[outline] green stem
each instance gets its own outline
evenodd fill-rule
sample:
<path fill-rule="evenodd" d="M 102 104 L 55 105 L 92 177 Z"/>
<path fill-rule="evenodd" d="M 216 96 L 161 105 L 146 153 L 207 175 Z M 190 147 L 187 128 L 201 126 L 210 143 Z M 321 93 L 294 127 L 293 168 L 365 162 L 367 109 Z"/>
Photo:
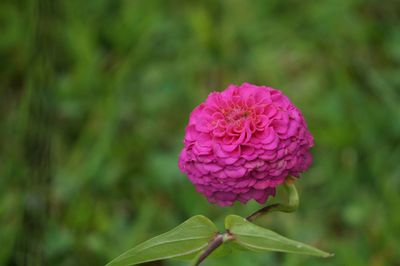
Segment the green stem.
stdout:
<path fill-rule="evenodd" d="M 212 241 L 210 241 L 207 247 L 194 261 L 194 262 L 193 266 L 197 266 L 201 264 L 209 255 L 225 242 L 229 241 L 233 239 L 233 237 L 228 230 L 224 233 L 218 233 L 214 238 Z"/>
<path fill-rule="evenodd" d="M 221 245 L 222 245 L 224 237 L 223 238 L 223 234 L 219 233 L 218 233 L 214 239 L 210 242 L 204 252 L 200 254 L 201 255 L 197 258 L 196 259 L 194 264 L 192 265 L 196 266 L 200 265 L 211 253 Z"/>
<path fill-rule="evenodd" d="M 296 188 L 294 184 L 294 180 L 292 177 L 288 177 L 283 185 L 285 189 L 288 196 L 288 201 L 286 204 L 282 203 L 277 203 L 269 205 L 255 212 L 247 217 L 246 220 L 250 221 L 254 221 L 255 219 L 268 213 L 276 211 L 287 212 L 287 213 L 296 211 L 299 205 L 299 197 Z"/>

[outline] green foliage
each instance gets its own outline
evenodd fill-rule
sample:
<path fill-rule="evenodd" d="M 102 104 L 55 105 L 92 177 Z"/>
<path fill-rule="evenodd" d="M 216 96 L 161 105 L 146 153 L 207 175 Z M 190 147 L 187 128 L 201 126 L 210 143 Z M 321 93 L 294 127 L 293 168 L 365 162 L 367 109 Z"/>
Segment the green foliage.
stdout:
<path fill-rule="evenodd" d="M 173 258 L 183 257 L 187 259 L 193 258 L 198 253 L 206 247 L 211 239 L 216 235 L 218 231 L 214 224 L 206 217 L 198 215 L 191 218 L 172 230 L 159 236 L 157 236 L 131 249 L 107 264 L 107 266 L 121 266 L 132 265 L 150 261 Z"/>
<path fill-rule="evenodd" d="M 284 237 L 272 231 L 253 224 L 242 217 L 235 215 L 230 215 L 225 218 L 225 227 L 226 231 L 223 235 L 218 233 L 217 228 L 207 217 L 196 215 L 172 230 L 159 236 L 157 236 L 131 249 L 107 264 L 107 266 L 128 266 L 156 260 L 176 258 L 180 258 L 189 259 L 193 258 L 194 265 L 198 261 L 199 257 L 207 248 L 212 241 L 218 237 L 224 240 L 218 250 L 213 249 L 211 254 L 218 252 L 218 256 L 223 256 L 229 254 L 232 247 L 241 250 L 246 250 L 258 252 L 273 251 L 301 254 L 322 257 L 329 257 L 333 255 L 316 248 Z"/>
<path fill-rule="evenodd" d="M 308 245 L 284 237 L 272 231 L 256 225 L 248 221 L 244 218 L 236 215 L 229 215 L 225 220 L 225 228 L 232 234 L 234 243 L 248 250 L 257 252 L 274 251 L 301 254 L 322 257 L 328 257 L 332 255 L 330 254 Z"/>
<path fill-rule="evenodd" d="M 206 265 L 256 266 L 260 265 L 307 266 L 353 265 L 396 265 L 400 260 L 400 213 L 396 211 L 400 201 L 400 74 L 400 24 L 399 1 L 385 0 L 268 1 L 260 0 L 205 1 L 159 0 L 130 1 L 90 0 L 48 1 L 43 5 L 34 0 L 21 1 L 3 0 L 0 4 L 0 235 L 1 242 L 0 265 L 25 265 L 30 257 L 20 247 L 38 231 L 34 247 L 42 251 L 45 262 L 37 265 L 104 265 L 123 250 L 175 226 L 188 217 L 201 213 L 220 224 L 228 213 L 247 215 L 260 207 L 255 203 L 224 208 L 210 205 L 178 170 L 177 159 L 189 113 L 210 91 L 223 89 L 230 83 L 252 82 L 282 89 L 302 111 L 315 138 L 314 164 L 297 182 L 302 205 L 296 214 L 274 214 L 273 219 L 262 219 L 259 224 L 334 252 L 336 256 L 325 261 L 314 257 L 272 253 L 244 256 L 241 252 L 207 261 Z M 33 103 L 39 103 L 50 110 L 51 117 L 31 114 Z M 27 209 L 45 216 L 38 220 L 26 219 Z M 43 148 L 51 142 L 51 157 L 43 161 Z M 44 8 L 53 2 L 51 9 L 39 15 L 38 6 Z M 32 131 L 43 138 L 34 146 Z M 177 262 L 164 261 L 161 265 L 182 265 Z M 36 93 L 47 87 L 46 94 Z M 37 35 L 38 27 L 46 32 Z M 41 181 L 47 176 L 51 176 L 48 182 Z M 43 194 L 48 199 L 42 204 Z"/>

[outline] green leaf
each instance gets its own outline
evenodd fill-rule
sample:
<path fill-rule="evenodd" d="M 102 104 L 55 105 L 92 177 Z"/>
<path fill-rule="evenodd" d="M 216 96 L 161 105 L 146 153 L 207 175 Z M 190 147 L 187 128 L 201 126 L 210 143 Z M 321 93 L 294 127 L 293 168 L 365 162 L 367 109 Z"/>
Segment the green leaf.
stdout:
<path fill-rule="evenodd" d="M 324 257 L 329 257 L 333 255 L 308 245 L 286 238 L 272 231 L 256 225 L 239 216 L 233 215 L 229 215 L 225 220 L 225 227 L 233 236 L 232 242 L 235 244 L 248 250 L 260 252 L 269 251 L 273 251 L 293 253 Z"/>
<path fill-rule="evenodd" d="M 175 258 L 185 258 L 189 259 L 194 257 L 197 253 L 205 248 L 210 240 L 216 235 L 218 231 L 215 225 L 207 218 L 201 215 L 197 215 L 189 219 L 180 225 L 170 231 L 155 237 L 129 250 L 106 265 L 109 266 L 124 266 L 133 265 L 146 262 L 164 259 Z"/>

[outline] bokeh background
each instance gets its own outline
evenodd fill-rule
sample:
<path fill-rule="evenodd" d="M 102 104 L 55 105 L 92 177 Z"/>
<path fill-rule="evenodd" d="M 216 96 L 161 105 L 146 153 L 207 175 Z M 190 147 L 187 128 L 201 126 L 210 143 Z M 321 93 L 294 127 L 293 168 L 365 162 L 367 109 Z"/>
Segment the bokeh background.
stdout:
<path fill-rule="evenodd" d="M 249 82 L 282 89 L 303 112 L 316 141 L 313 167 L 297 182 L 301 197 L 301 207 L 295 214 L 272 214 L 259 222 L 285 235 L 335 253 L 336 257 L 325 259 L 275 253 L 258 254 L 237 252 L 223 258 L 208 260 L 203 265 L 287 265 L 344 265 L 361 266 L 400 265 L 400 6 L 398 1 L 365 0 L 289 1 L 273 0 L 267 1 L 225 0 L 221 1 L 105 0 L 70 1 L 32 0 L 20 1 L 4 0 L 0 4 L 0 124 L 0 265 L 102 265 L 138 243 L 170 229 L 195 214 L 204 214 L 221 225 L 225 215 L 233 213 L 245 216 L 260 207 L 254 203 L 225 208 L 210 205 L 178 170 L 177 161 L 190 111 L 204 99 L 210 91 L 221 90 L 231 83 Z M 187 265 L 178 261 L 162 261 L 147 265 Z"/>

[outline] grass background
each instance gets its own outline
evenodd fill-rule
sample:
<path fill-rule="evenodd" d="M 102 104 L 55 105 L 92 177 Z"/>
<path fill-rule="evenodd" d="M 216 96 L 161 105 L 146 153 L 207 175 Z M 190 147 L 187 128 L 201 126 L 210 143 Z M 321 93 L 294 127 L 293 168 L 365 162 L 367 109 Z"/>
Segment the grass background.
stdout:
<path fill-rule="evenodd" d="M 178 170 L 177 159 L 190 111 L 213 90 L 221 90 L 231 83 L 249 82 L 282 89 L 303 112 L 316 141 L 313 167 L 297 182 L 302 205 L 296 214 L 274 214 L 260 222 L 288 237 L 306 242 L 335 253 L 335 258 L 319 259 L 299 255 L 236 253 L 224 258 L 209 260 L 203 265 L 344 265 L 361 266 L 400 265 L 400 73 L 400 6 L 397 1 L 359 0 L 298 1 L 262 0 L 187 1 L 179 0 L 114 1 L 108 0 L 67 1 L 33 0 L 21 1 L 3 0 L 0 4 L 0 138 L 0 265 L 102 265 L 132 246 L 175 226 L 194 214 L 204 214 L 221 224 L 224 215 L 232 213 L 244 216 L 259 208 L 255 203 L 225 208 L 210 205 Z M 148 263 L 148 265 L 186 265 L 175 261 Z"/>

